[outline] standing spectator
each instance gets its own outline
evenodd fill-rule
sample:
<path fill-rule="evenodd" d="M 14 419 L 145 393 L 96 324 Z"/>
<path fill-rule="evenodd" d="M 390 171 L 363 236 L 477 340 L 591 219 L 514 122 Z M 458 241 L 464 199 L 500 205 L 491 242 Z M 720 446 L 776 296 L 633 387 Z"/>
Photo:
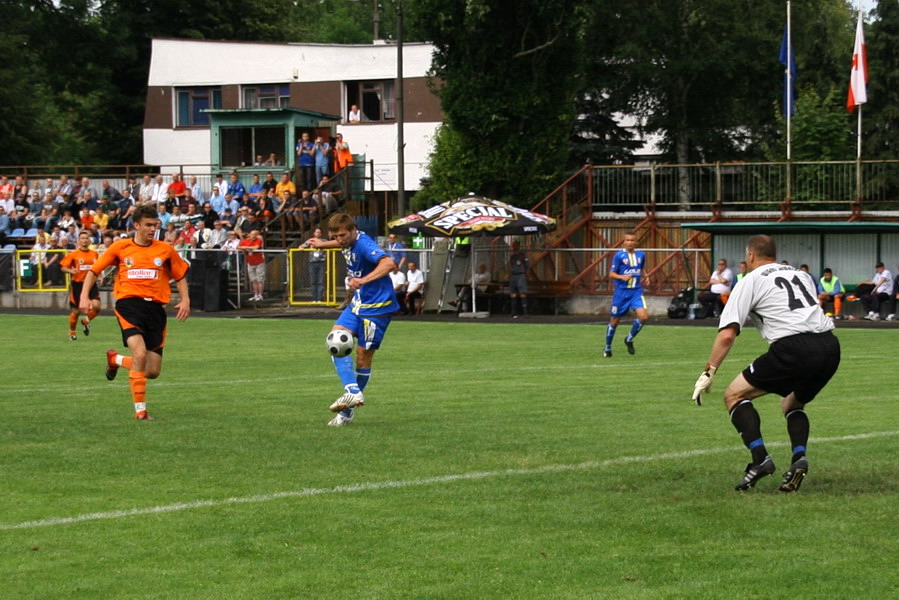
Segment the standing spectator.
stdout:
<path fill-rule="evenodd" d="M 47 241 L 49 251 L 44 253 L 42 266 L 44 279 L 44 286 L 49 287 L 59 285 L 62 278 L 60 267 L 60 261 L 64 254 L 59 252 L 58 239 L 48 234 L 44 234 Z"/>
<path fill-rule="evenodd" d="M 886 270 L 882 262 L 878 262 L 875 267 L 875 273 L 872 279 L 858 284 L 860 286 L 870 286 L 871 291 L 867 293 L 863 293 L 858 297 L 864 307 L 868 312 L 864 319 L 876 321 L 880 319 L 880 304 L 888 300 L 893 289 L 893 280 L 892 275 L 889 270 Z"/>
<path fill-rule="evenodd" d="M 406 307 L 409 314 L 417 315 L 422 313 L 423 300 L 422 296 L 424 289 L 424 277 L 423 272 L 417 269 L 417 265 L 413 262 L 409 260 L 406 275 Z"/>
<path fill-rule="evenodd" d="M 253 293 L 249 301 L 259 301 L 263 300 L 263 294 L 265 279 L 265 256 L 262 251 L 263 243 L 259 229 L 253 228 L 245 239 L 241 240 L 238 246 L 245 253 L 248 277 Z"/>
<path fill-rule="evenodd" d="M 833 318 L 838 320 L 842 318 L 841 312 L 842 308 L 842 302 L 844 298 L 844 292 L 839 278 L 834 276 L 831 268 L 824 268 L 822 276 L 817 284 L 818 300 L 820 307 L 824 309 L 828 301 L 832 301 L 834 306 Z"/>
<path fill-rule="evenodd" d="M 199 202 L 203 202 L 203 194 L 201 186 L 196 176 L 191 176 L 189 179 L 189 188 L 193 197 Z"/>
<path fill-rule="evenodd" d="M 227 206 L 226 196 L 222 194 L 218 186 L 213 186 L 211 195 L 208 201 L 214 211 L 221 214 Z"/>
<path fill-rule="evenodd" d="M 0 205 L 0 242 L 5 242 L 5 236 L 9 234 L 10 230 L 10 224 L 11 222 L 4 205 Z"/>
<path fill-rule="evenodd" d="M 78 235 L 78 245 L 76 249 L 65 256 L 60 263 L 61 270 L 71 275 L 69 297 L 70 312 L 68 317 L 69 333 L 69 339 L 74 342 L 77 338 L 76 329 L 79 315 L 81 315 L 81 322 L 85 336 L 89 336 L 91 321 L 99 314 L 101 307 L 99 290 L 96 284 L 88 292 L 90 307 L 88 311 L 82 315 L 79 306 L 84 281 L 87 273 L 99 257 L 98 253 L 90 248 L 90 236 L 86 231 Z"/>
<path fill-rule="evenodd" d="M 135 199 L 139 198 L 139 194 L 141 185 L 137 180 L 137 178 L 133 175 L 128 176 L 128 183 L 122 191 L 123 195 L 126 189 L 134 200 Z"/>
<path fill-rule="evenodd" d="M 311 244 L 311 239 L 316 239 L 320 240 L 322 237 L 322 229 L 316 226 L 309 240 L 304 243 L 303 248 L 312 248 L 312 251 L 308 253 L 308 268 L 312 300 L 315 304 L 324 301 L 324 279 L 326 258 L 325 251 L 319 248 L 313 248 Z"/>
<path fill-rule="evenodd" d="M 302 189 L 306 189 L 311 191 L 314 186 L 315 168 L 314 170 L 315 162 L 314 156 L 315 150 L 315 146 L 309 139 L 309 134 L 303 131 L 301 138 L 296 147 L 297 162 L 300 178 L 299 184 Z"/>
<path fill-rule="evenodd" d="M 724 305 L 722 299 L 722 295 L 726 295 L 730 292 L 733 281 L 733 273 L 727 266 L 727 261 L 724 259 L 718 259 L 717 268 L 711 275 L 708 281 L 710 287 L 708 291 L 701 292 L 698 296 L 698 300 L 704 309 L 701 319 L 710 316 L 718 317 Z"/>
<path fill-rule="evenodd" d="M 232 172 L 230 175 L 230 181 L 227 188 L 227 193 L 231 195 L 232 199 L 245 206 L 247 200 L 246 193 L 247 195 L 246 189 L 242 182 L 239 179 L 238 173 Z"/>
<path fill-rule="evenodd" d="M 334 149 L 335 160 L 334 161 L 335 168 L 334 169 L 335 173 L 340 171 L 353 164 L 353 157 L 348 143 L 344 139 L 342 133 L 337 133 Z"/>
<path fill-rule="evenodd" d="M 693 401 L 702 404 L 704 394 L 710 390 L 716 372 L 729 353 L 744 324 L 750 317 L 764 339 L 770 344 L 768 352 L 759 357 L 735 377 L 724 392 L 724 402 L 732 423 L 752 457 L 743 477 L 734 489 L 741 491 L 749 490 L 762 478 L 775 472 L 775 465 L 766 448 L 761 431 L 761 418 L 752 401 L 771 392 L 779 396 L 792 449 L 791 465 L 783 477 L 779 492 L 794 492 L 798 490 L 808 470 L 806 452 L 809 436 L 809 419 L 804 410 L 834 375 L 840 363 L 840 343 L 832 331 L 835 325 L 825 315 L 815 300 L 815 284 L 812 277 L 793 268 L 776 265 L 776 245 L 769 236 L 757 235 L 748 239 L 746 260 L 751 271 L 734 290 L 721 315 L 718 331 L 705 368 L 694 385 Z"/>
<path fill-rule="evenodd" d="M 168 184 L 165 183 L 162 174 L 156 176 L 153 191 L 153 195 L 152 200 L 155 204 L 157 206 L 162 203 L 166 203 L 168 199 Z"/>
<path fill-rule="evenodd" d="M 406 252 L 404 251 L 405 247 L 403 243 L 398 240 L 396 234 L 392 233 L 388 235 L 385 249 L 390 257 L 396 264 L 400 270 L 406 262 Z"/>
<path fill-rule="evenodd" d="M 313 148 L 313 152 L 315 172 L 315 185 L 312 187 L 318 187 L 323 177 L 327 176 L 330 163 L 330 145 L 321 136 L 317 136 Z"/>
<path fill-rule="evenodd" d="M 516 299 L 519 299 L 521 304 L 521 314 L 526 316 L 528 311 L 527 302 L 527 271 L 529 267 L 529 261 L 526 253 L 522 251 L 520 243 L 516 239 L 511 246 L 511 253 L 509 259 L 510 268 L 509 272 L 510 278 L 509 285 L 511 310 L 512 318 L 517 319 L 519 315 L 517 311 L 516 303 Z"/>
<path fill-rule="evenodd" d="M 137 203 L 143 204 L 152 203 L 154 199 L 155 184 L 151 176 L 146 173 L 142 178 L 142 180 L 137 198 Z"/>
<path fill-rule="evenodd" d="M 180 173 L 177 172 L 172 174 L 172 182 L 169 186 L 168 190 L 175 198 L 178 202 L 182 202 L 186 194 L 187 187 Z"/>
<path fill-rule="evenodd" d="M 161 372 L 163 348 L 165 344 L 167 318 L 165 310 L 171 295 L 170 280 L 174 279 L 180 298 L 177 308 L 177 319 L 182 322 L 190 316 L 190 302 L 186 277 L 189 267 L 171 247 L 152 238 L 159 224 L 156 209 L 151 205 L 142 205 L 134 212 L 135 236 L 118 241 L 98 259 L 87 273 L 83 286 L 79 306 L 82 313 L 87 313 L 91 307 L 89 292 L 104 269 L 111 266 L 118 267 L 114 291 L 116 302 L 115 312 L 119 319 L 123 341 L 130 351 L 132 356 L 121 355 L 112 349 L 107 351 L 106 377 L 110 380 L 115 378 L 120 367 L 129 370 L 129 383 L 136 419 L 152 420 L 146 408 L 146 391 L 147 379 L 156 379 Z"/>

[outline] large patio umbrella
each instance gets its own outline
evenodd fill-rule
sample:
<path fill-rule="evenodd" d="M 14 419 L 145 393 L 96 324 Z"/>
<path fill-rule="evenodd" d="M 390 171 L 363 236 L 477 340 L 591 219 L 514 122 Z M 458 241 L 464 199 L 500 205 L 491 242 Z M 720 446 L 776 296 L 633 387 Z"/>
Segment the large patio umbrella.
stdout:
<path fill-rule="evenodd" d="M 433 237 L 506 236 L 537 235 L 552 231 L 556 225 L 555 219 L 501 202 L 472 193 L 431 207 L 387 223 L 389 232 L 394 234 Z M 472 267 L 472 311 L 476 313 L 476 300 L 477 292 L 474 277 L 475 271 Z"/>
<path fill-rule="evenodd" d="M 555 228 L 555 220 L 547 216 L 510 205 L 506 203 L 474 194 L 469 194 L 405 216 L 388 223 L 389 232 L 400 235 L 421 235 L 427 237 L 463 237 L 483 235 L 496 236 L 545 234 Z"/>

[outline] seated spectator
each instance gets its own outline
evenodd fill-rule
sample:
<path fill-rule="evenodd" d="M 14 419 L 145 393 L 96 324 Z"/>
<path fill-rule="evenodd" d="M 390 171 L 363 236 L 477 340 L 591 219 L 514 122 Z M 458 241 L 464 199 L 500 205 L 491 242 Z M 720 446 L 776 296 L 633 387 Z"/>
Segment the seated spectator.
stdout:
<path fill-rule="evenodd" d="M 232 199 L 241 204 L 246 202 L 247 191 L 244 185 L 240 180 L 237 172 L 232 172 L 230 175 L 230 181 L 227 188 L 227 193 L 231 195 Z"/>
<path fill-rule="evenodd" d="M 298 208 L 301 213 L 302 217 L 301 229 L 312 228 L 319 222 L 319 206 L 314 197 L 306 190 L 302 190 L 302 198 Z"/>
<path fill-rule="evenodd" d="M 262 164 L 262 166 L 273 166 L 271 167 L 279 166 L 281 164 L 277 157 L 276 153 L 270 153 L 268 158 Z"/>
<path fill-rule="evenodd" d="M 220 220 L 224 228 L 230 230 L 234 229 L 236 223 L 237 215 L 233 213 L 230 208 L 226 208 L 224 212 L 221 216 Z"/>
<path fill-rule="evenodd" d="M 191 247 L 205 249 L 210 248 L 211 230 L 207 229 L 204 221 L 202 220 L 197 222 L 195 230 L 191 236 L 190 245 Z"/>
<path fill-rule="evenodd" d="M 252 177 L 252 183 L 247 194 L 248 200 L 258 206 L 262 203 L 262 200 L 266 194 L 266 191 L 261 182 L 258 174 L 254 174 Z"/>
<path fill-rule="evenodd" d="M 213 186 L 211 196 L 210 194 L 209 202 L 213 210 L 218 213 L 221 214 L 228 205 L 230 198 L 226 199 L 226 196 L 222 194 L 217 186 Z"/>
<path fill-rule="evenodd" d="M 212 248 L 221 248 L 224 243 L 228 238 L 229 231 L 223 226 L 223 221 L 219 220 L 214 223 L 212 228 L 211 228 L 207 247 Z"/>
<path fill-rule="evenodd" d="M 203 204 L 202 220 L 207 229 L 211 230 L 216 222 L 220 220 L 220 217 L 218 213 L 212 209 L 211 203 L 207 202 Z"/>
<path fill-rule="evenodd" d="M 175 229 L 178 230 L 182 228 L 188 221 L 187 215 L 182 213 L 180 206 L 175 206 L 173 207 L 171 215 L 169 219 L 170 224 L 174 225 Z"/>
<path fill-rule="evenodd" d="M 99 207 L 95 210 L 95 214 L 93 216 L 93 221 L 98 227 L 101 232 L 105 232 L 108 227 L 109 223 L 109 217 L 105 210 L 101 207 Z"/>
<path fill-rule="evenodd" d="M 289 191 L 291 197 L 297 197 L 297 189 L 295 184 L 290 179 L 289 173 L 282 173 L 281 180 L 276 186 L 276 193 L 279 198 L 283 198 L 285 190 Z"/>
<path fill-rule="evenodd" d="M 101 199 L 109 203 L 117 204 L 123 199 L 123 194 L 113 186 L 111 186 L 108 180 L 103 180 L 101 183 Z"/>
<path fill-rule="evenodd" d="M 164 231 L 169 223 L 172 216 L 166 209 L 165 204 L 159 206 L 158 211 L 158 217 L 160 221 L 160 226 Z M 128 215 L 128 222 L 130 225 L 131 219 L 131 213 L 134 211 L 129 211 Z"/>
<path fill-rule="evenodd" d="M 362 118 L 362 114 L 357 105 L 353 104 L 350 108 L 347 118 L 347 122 L 351 124 L 357 124 L 361 122 Z"/>
<path fill-rule="evenodd" d="M 867 313 L 864 319 L 869 320 L 880 320 L 880 304 L 888 300 L 893 290 L 893 280 L 891 272 L 886 270 L 882 262 L 878 262 L 875 267 L 875 273 L 872 280 L 865 281 L 858 284 L 856 292 Z"/>
<path fill-rule="evenodd" d="M 721 296 L 729 294 L 734 279 L 732 271 L 727 266 L 727 261 L 724 259 L 719 259 L 716 270 L 711 275 L 708 281 L 709 289 L 700 293 L 697 299 L 704 309 L 702 315 L 698 318 L 706 318 L 710 316 L 717 317 L 719 316 L 724 304 Z"/>
<path fill-rule="evenodd" d="M 405 274 L 401 271 L 396 263 L 394 263 L 394 267 L 389 275 L 391 279 L 396 296 L 397 302 L 400 307 L 400 312 L 403 314 L 408 314 L 408 309 L 406 305 L 406 279 Z"/>
<path fill-rule="evenodd" d="M 338 210 L 342 205 L 342 191 L 336 182 L 325 175 L 322 179 L 316 191 L 320 205 L 324 211 L 324 215 L 328 215 Z"/>
<path fill-rule="evenodd" d="M 196 226 L 196 223 L 203 219 L 203 215 L 198 212 L 196 204 L 190 204 L 187 211 L 186 216 L 187 220 Z"/>
<path fill-rule="evenodd" d="M 9 234 L 11 230 L 10 225 L 11 225 L 11 221 L 8 214 L 7 215 L 5 206 L 0 206 L 0 242 L 5 242 L 5 236 Z"/>
<path fill-rule="evenodd" d="M 302 217 L 301 212 L 297 205 L 299 201 L 294 195 L 290 194 L 289 190 L 283 189 L 279 204 L 276 208 L 276 212 L 281 216 L 286 230 L 293 230 L 297 229 L 302 230 Z"/>
<path fill-rule="evenodd" d="M 177 172 L 172 174 L 172 181 L 169 185 L 167 191 L 172 195 L 173 195 L 176 201 L 181 202 L 186 195 L 187 187 L 186 183 L 182 181 L 182 177 L 180 173 Z"/>
<path fill-rule="evenodd" d="M 409 314 L 421 315 L 422 307 L 422 296 L 424 289 L 424 276 L 422 272 L 418 270 L 415 262 L 409 260 L 406 276 L 407 281 L 406 294 L 406 307 Z"/>
<path fill-rule="evenodd" d="M 169 222 L 165 229 L 165 232 L 163 237 L 163 241 L 171 246 L 175 246 L 177 242 L 178 236 L 178 231 L 174 223 Z"/>
<path fill-rule="evenodd" d="M 235 257 L 236 251 L 239 245 L 240 239 L 236 231 L 228 231 L 226 240 L 221 246 L 224 251 L 225 249 L 225 260 L 223 263 L 224 268 L 231 270 L 235 268 Z"/>
<path fill-rule="evenodd" d="M 268 222 L 276 216 L 273 193 L 271 196 L 263 192 L 263 194 L 260 198 L 257 213 L 257 217 L 264 222 Z"/>
<path fill-rule="evenodd" d="M 110 211 L 107 229 L 111 231 L 123 231 L 127 229 L 127 220 L 118 208 L 114 207 Z"/>
<path fill-rule="evenodd" d="M 472 289 L 472 285 L 462 285 L 457 292 L 457 299 L 449 302 L 450 305 L 457 306 L 461 312 L 471 312 Z M 488 288 L 488 284 L 491 280 L 491 275 L 485 263 L 479 264 L 476 272 L 473 276 L 473 280 L 478 294 L 485 293 Z"/>
<path fill-rule="evenodd" d="M 839 278 L 834 276 L 831 268 L 825 268 L 822 275 L 817 284 L 818 298 L 819 304 L 823 310 L 828 302 L 832 302 L 834 307 L 833 314 L 834 319 L 842 319 L 841 313 L 843 300 L 845 295 Z"/>

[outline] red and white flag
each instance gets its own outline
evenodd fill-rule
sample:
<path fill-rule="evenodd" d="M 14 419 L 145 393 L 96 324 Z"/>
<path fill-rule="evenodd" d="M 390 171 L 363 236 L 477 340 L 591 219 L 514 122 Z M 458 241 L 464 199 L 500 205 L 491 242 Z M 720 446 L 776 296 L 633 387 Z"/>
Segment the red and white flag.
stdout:
<path fill-rule="evenodd" d="M 863 32 L 862 16 L 860 11 L 857 26 L 848 94 L 846 107 L 849 113 L 853 113 L 856 106 L 863 104 L 867 101 L 866 86 L 868 79 L 868 68 L 867 55 Z"/>

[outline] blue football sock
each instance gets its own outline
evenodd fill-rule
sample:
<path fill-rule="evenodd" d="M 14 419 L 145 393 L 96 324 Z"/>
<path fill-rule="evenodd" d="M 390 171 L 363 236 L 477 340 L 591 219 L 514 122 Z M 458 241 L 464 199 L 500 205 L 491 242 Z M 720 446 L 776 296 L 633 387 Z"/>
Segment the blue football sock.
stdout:
<path fill-rule="evenodd" d="M 360 390 L 357 381 L 354 360 L 352 355 L 343 357 L 331 357 L 337 373 L 346 391 L 357 394 Z"/>
<path fill-rule="evenodd" d="M 360 368 L 356 370 L 356 381 L 360 390 L 360 391 L 364 390 L 370 379 L 371 375 L 371 369 Z"/>
<path fill-rule="evenodd" d="M 606 341 L 606 349 L 610 348 L 616 331 L 617 326 L 609 324 L 607 330 L 605 341 Z"/>
<path fill-rule="evenodd" d="M 643 322 L 639 319 L 635 319 L 633 323 L 632 327 L 626 339 L 628 341 L 632 341 L 641 330 L 643 326 Z"/>

